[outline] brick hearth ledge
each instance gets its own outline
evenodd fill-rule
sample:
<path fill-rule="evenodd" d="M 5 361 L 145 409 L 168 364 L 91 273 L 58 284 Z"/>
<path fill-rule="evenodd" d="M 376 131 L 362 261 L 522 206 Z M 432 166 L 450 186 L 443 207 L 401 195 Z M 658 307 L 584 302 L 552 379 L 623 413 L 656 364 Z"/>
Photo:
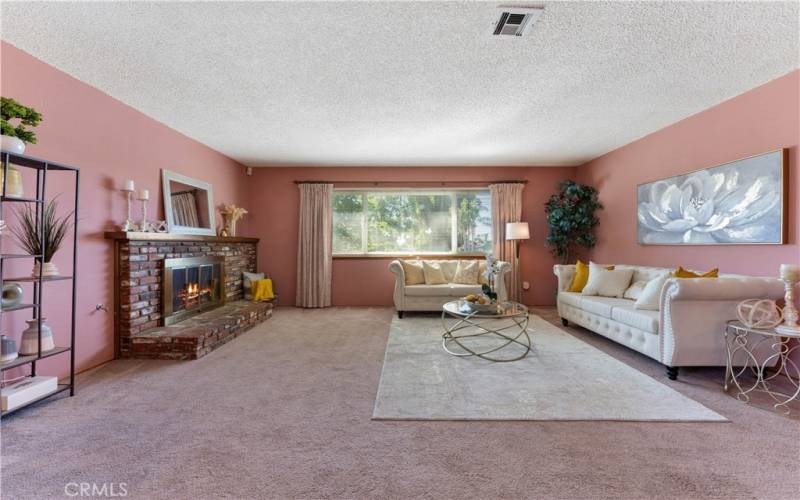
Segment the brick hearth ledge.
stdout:
<path fill-rule="evenodd" d="M 105 238 L 114 241 L 115 269 L 115 326 L 116 356 L 124 358 L 176 359 L 195 359 L 222 345 L 253 326 L 271 317 L 273 305 L 266 303 L 254 303 L 243 300 L 242 272 L 256 272 L 257 238 L 203 236 L 166 233 L 106 232 Z M 202 257 L 203 256 L 224 256 L 226 304 L 220 307 L 168 327 L 162 325 L 162 285 L 163 259 L 171 258 Z"/>

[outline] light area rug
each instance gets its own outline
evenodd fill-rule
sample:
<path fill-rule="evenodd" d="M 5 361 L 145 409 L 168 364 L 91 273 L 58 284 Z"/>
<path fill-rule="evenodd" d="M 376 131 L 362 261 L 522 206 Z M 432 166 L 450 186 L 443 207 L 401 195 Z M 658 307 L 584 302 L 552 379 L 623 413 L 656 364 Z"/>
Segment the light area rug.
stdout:
<path fill-rule="evenodd" d="M 646 375 L 576 338 L 538 316 L 532 315 L 528 329 L 533 345 L 531 352 L 522 360 L 505 363 L 494 363 L 475 357 L 460 358 L 446 353 L 442 346 L 443 327 L 440 318 L 433 316 L 408 314 L 405 319 L 393 318 L 372 419 L 403 420 L 575 420 L 725 422 L 726 418 Z M 481 338 L 474 346 L 497 341 Z"/>

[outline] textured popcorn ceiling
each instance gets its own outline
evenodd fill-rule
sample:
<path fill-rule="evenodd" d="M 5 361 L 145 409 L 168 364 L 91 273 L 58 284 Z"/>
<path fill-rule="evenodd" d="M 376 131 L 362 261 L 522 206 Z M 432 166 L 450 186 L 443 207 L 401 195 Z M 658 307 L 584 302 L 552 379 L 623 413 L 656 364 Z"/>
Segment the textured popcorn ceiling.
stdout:
<path fill-rule="evenodd" d="M 545 2 L 546 11 L 524 38 L 489 36 L 499 3 L 424 2 L 420 3 L 265 3 L 190 2 L 186 3 L 2 3 L 1 38 L 158 120 L 248 165 L 545 165 L 581 163 L 798 68 L 798 3 L 649 3 Z"/>

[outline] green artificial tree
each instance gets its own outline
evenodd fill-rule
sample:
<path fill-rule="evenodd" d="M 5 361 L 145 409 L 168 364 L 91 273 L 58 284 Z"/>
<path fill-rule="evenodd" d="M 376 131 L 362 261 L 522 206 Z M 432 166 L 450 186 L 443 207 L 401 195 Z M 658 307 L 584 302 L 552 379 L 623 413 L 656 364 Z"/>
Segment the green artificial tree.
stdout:
<path fill-rule="evenodd" d="M 551 248 L 551 253 L 562 262 L 568 264 L 578 245 L 589 249 L 595 246 L 596 239 L 593 233 L 594 228 L 599 222 L 593 212 L 604 207 L 599 201 L 596 189 L 590 186 L 584 185 L 571 180 L 566 180 L 558 183 L 558 193 L 551 196 L 545 205 L 548 227 L 547 243 Z"/>
<path fill-rule="evenodd" d="M 42 115 L 32 108 L 23 105 L 13 99 L 5 97 L 0 97 L 0 115 L 2 119 L 0 123 L 2 130 L 2 135 L 18 138 L 25 143 L 37 143 L 36 137 L 34 132 L 25 127 L 35 127 L 42 121 Z M 11 120 L 20 120 L 16 126 L 11 123 Z"/>

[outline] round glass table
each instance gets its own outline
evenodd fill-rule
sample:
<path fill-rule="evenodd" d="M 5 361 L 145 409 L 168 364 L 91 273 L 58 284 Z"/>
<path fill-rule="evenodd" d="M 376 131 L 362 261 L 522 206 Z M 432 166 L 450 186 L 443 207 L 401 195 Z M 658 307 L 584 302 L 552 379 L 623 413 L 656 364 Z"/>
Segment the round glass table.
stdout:
<path fill-rule="evenodd" d="M 453 356 L 466 357 L 473 356 L 495 362 L 508 362 L 520 360 L 526 357 L 531 349 L 531 341 L 528 331 L 529 315 L 527 306 L 514 302 L 504 302 L 485 310 L 474 310 L 464 299 L 446 303 L 442 307 L 442 323 L 445 331 L 442 338 L 442 344 L 445 351 Z M 503 351 L 505 355 L 501 356 L 499 351 Z"/>

